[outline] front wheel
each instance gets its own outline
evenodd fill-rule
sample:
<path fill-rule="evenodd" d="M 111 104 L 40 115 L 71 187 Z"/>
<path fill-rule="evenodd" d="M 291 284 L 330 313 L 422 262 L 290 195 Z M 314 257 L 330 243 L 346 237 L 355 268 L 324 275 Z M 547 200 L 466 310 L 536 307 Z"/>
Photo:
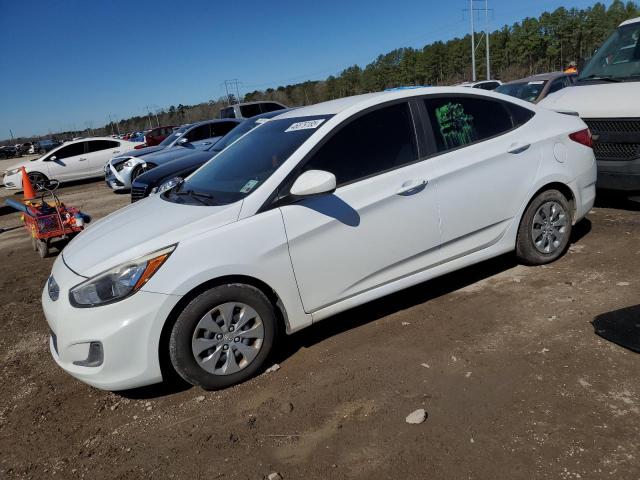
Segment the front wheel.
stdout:
<path fill-rule="evenodd" d="M 242 382 L 256 374 L 264 365 L 272 349 L 277 334 L 277 319 L 273 305 L 261 291 L 251 286 L 240 284 L 229 284 L 210 289 L 196 297 L 187 305 L 179 316 L 172 330 L 169 342 L 169 352 L 172 365 L 179 375 L 188 382 L 208 390 L 220 389 Z"/>
<path fill-rule="evenodd" d="M 523 263 L 530 265 L 540 265 L 549 263 L 554 261 L 564 254 L 568 246 L 572 229 L 572 212 L 568 201 L 564 195 L 557 190 L 548 190 L 541 193 L 532 200 L 522 218 L 518 231 L 516 246 L 516 254 Z"/>
<path fill-rule="evenodd" d="M 36 191 L 43 191 L 48 182 L 47 178 L 45 175 L 38 172 L 33 172 L 28 174 L 28 177 L 31 184 Z"/>

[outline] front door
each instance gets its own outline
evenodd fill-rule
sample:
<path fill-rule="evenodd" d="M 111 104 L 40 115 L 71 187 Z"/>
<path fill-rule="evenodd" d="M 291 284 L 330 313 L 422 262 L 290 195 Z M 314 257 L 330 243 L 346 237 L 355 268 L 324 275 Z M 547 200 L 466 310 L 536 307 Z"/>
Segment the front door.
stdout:
<path fill-rule="evenodd" d="M 118 155 L 121 151 L 119 142 L 114 140 L 88 140 L 88 151 L 87 155 L 89 163 L 90 169 L 88 173 L 91 176 L 104 176 L 104 166 L 112 158 Z"/>
<path fill-rule="evenodd" d="M 335 173 L 338 187 L 335 193 L 309 198 L 281 207 L 294 271 L 305 310 L 311 312 L 429 267 L 440 244 L 439 216 L 435 189 L 429 184 L 432 177 L 429 160 L 420 161 L 416 131 L 409 103 L 404 102 L 380 107 L 356 118 L 343 126 L 316 151 L 300 170 L 323 170 Z"/>
<path fill-rule="evenodd" d="M 90 169 L 88 158 L 86 152 L 86 142 L 77 142 L 64 146 L 48 155 L 47 159 L 49 174 L 49 178 L 64 181 L 68 181 L 86 177 Z"/>

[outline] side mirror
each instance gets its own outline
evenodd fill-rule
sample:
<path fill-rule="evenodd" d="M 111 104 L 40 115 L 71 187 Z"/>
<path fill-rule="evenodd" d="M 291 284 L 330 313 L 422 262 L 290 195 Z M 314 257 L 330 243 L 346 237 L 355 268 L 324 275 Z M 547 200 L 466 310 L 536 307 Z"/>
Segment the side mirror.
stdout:
<path fill-rule="evenodd" d="M 177 142 L 178 145 L 183 145 L 189 143 L 189 141 L 186 137 L 182 136 Z"/>
<path fill-rule="evenodd" d="M 332 193 L 336 188 L 336 180 L 335 175 L 329 172 L 320 170 L 308 170 L 300 175 L 293 184 L 290 190 L 291 195 L 297 196 L 299 197 L 317 195 L 327 193 Z"/>

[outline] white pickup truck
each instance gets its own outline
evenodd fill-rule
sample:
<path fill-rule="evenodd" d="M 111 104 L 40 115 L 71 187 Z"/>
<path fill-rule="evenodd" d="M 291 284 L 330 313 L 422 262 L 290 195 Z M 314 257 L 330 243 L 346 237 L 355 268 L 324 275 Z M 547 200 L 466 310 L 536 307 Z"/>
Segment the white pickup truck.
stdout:
<path fill-rule="evenodd" d="M 640 17 L 623 22 L 605 42 L 581 71 L 574 86 L 563 89 L 541 101 L 540 105 L 553 110 L 577 112 L 590 128 L 593 135 L 594 150 L 598 165 L 598 187 L 621 191 L 631 196 L 640 195 Z"/>

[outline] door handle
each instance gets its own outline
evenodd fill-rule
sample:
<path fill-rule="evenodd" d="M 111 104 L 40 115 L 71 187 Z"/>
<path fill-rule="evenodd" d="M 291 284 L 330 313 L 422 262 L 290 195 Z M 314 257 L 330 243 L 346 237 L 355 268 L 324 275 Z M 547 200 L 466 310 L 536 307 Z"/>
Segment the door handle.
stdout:
<path fill-rule="evenodd" d="M 111 153 L 120 153 L 120 151 L 119 150 L 115 150 Z"/>
<path fill-rule="evenodd" d="M 420 192 L 425 189 L 428 183 L 427 179 L 420 181 L 407 181 L 403 183 L 403 184 L 397 192 L 398 195 L 407 196 L 415 194 Z"/>
<path fill-rule="evenodd" d="M 530 148 L 531 144 L 527 144 L 515 143 L 509 147 L 508 153 L 514 154 L 518 154 L 523 152 Z"/>
<path fill-rule="evenodd" d="M 88 159 L 86 158 L 79 158 L 79 161 L 85 161 Z"/>

